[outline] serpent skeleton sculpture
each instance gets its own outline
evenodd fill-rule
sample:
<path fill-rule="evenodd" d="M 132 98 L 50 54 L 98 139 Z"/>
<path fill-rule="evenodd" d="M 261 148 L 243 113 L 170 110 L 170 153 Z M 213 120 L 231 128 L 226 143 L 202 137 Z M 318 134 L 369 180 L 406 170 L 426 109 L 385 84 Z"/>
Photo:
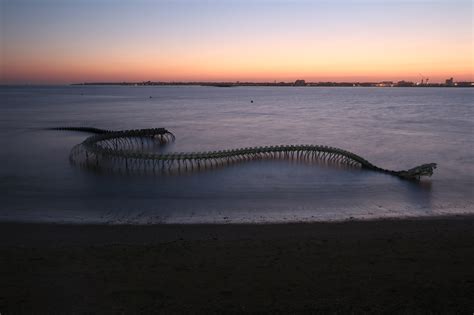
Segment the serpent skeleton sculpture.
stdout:
<path fill-rule="evenodd" d="M 175 140 L 175 136 L 165 128 L 161 128 L 115 131 L 87 127 L 58 127 L 49 129 L 54 130 L 81 131 L 95 134 L 85 139 L 82 143 L 73 147 L 70 154 L 71 163 L 94 169 L 114 169 L 132 171 L 168 172 L 174 169 L 184 170 L 195 169 L 225 165 L 241 161 L 271 158 L 279 158 L 309 160 L 318 160 L 385 173 L 409 180 L 418 180 L 423 176 L 431 176 L 436 167 L 436 163 L 430 163 L 421 165 L 408 170 L 395 171 L 381 168 L 371 163 L 365 159 L 353 153 L 337 148 L 318 145 L 286 145 L 242 148 L 236 149 L 206 152 L 170 153 L 155 153 L 152 149 Z"/>

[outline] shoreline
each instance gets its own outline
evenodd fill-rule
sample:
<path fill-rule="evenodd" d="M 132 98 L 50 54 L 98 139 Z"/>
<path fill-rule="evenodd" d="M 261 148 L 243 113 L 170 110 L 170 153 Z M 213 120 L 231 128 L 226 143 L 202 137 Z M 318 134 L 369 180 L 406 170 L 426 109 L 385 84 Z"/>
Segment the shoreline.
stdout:
<path fill-rule="evenodd" d="M 344 218 L 304 218 L 300 220 L 274 220 L 270 221 L 264 220 L 243 220 L 239 221 L 231 219 L 224 219 L 212 221 L 204 220 L 200 221 L 192 220 L 157 221 L 155 222 L 126 220 L 120 221 L 109 220 L 105 221 L 93 220 L 88 221 L 70 220 L 63 218 L 57 221 L 48 221 L 24 220 L 0 218 L 0 227 L 4 225 L 29 225 L 34 226 L 38 225 L 53 226 L 117 226 L 130 227 L 134 226 L 141 227 L 177 226 L 175 227 L 186 226 L 248 226 L 297 225 L 320 224 L 338 224 L 350 222 L 399 221 L 416 221 L 447 220 L 461 220 L 474 218 L 474 212 L 453 212 L 455 213 L 437 214 L 427 214 L 383 216 L 352 216 Z"/>
<path fill-rule="evenodd" d="M 0 223 L 0 269 L 2 281 L 0 288 L 0 311 L 7 313 L 99 313 L 105 312 L 126 313 L 148 312 L 169 313 L 235 313 L 248 312 L 293 313 L 319 312 L 324 313 L 471 313 L 474 308 L 474 215 L 409 219 L 275 224 L 117 225 L 84 225 Z"/>
<path fill-rule="evenodd" d="M 260 239 L 280 239 L 290 237 L 294 239 L 306 238 L 313 233 L 330 233 L 332 229 L 350 231 L 354 232 L 366 225 L 377 227 L 382 226 L 389 226 L 397 228 L 418 223 L 428 226 L 430 222 L 445 223 L 462 221 L 474 223 L 474 214 L 463 214 L 449 215 L 389 217 L 381 218 L 354 218 L 322 221 L 270 222 L 235 223 L 231 222 L 197 223 L 153 223 L 149 224 L 131 223 L 112 223 L 38 222 L 32 222 L 0 221 L 0 248 L 11 246 L 67 246 L 76 244 L 89 246 L 98 245 L 123 244 L 157 244 L 165 242 L 180 240 L 188 240 L 192 241 L 215 240 L 215 235 L 219 234 L 223 240 Z M 95 233 L 95 238 L 84 237 L 84 233 Z M 61 239 L 56 239 L 57 233 L 63 233 Z"/>

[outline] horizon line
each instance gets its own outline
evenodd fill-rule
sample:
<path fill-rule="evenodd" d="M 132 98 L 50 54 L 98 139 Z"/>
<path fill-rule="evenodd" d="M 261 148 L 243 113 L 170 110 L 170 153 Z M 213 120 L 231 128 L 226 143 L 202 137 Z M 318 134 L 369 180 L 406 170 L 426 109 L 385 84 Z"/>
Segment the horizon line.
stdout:
<path fill-rule="evenodd" d="M 303 79 L 299 79 L 292 81 L 242 81 L 238 80 L 232 81 L 228 81 L 184 80 L 156 81 L 147 80 L 143 81 L 87 81 L 81 82 L 49 83 L 30 83 L 26 82 L 20 83 L 0 83 L 0 87 L 17 86 L 70 86 L 93 85 L 136 85 L 140 86 L 159 85 L 219 85 L 221 84 L 239 86 L 238 85 L 271 85 L 276 86 L 280 85 L 293 86 L 297 85 L 297 81 L 304 81 L 301 86 L 308 86 L 320 84 L 370 84 L 387 84 L 388 88 L 390 83 L 394 86 L 400 83 L 404 83 L 413 84 L 413 86 L 419 86 L 442 85 L 446 86 L 446 81 L 424 82 L 405 80 L 399 80 L 395 81 L 391 80 L 359 81 L 307 81 Z M 452 83 L 469 83 L 473 86 L 474 81 L 465 80 L 457 81 L 453 80 Z"/>

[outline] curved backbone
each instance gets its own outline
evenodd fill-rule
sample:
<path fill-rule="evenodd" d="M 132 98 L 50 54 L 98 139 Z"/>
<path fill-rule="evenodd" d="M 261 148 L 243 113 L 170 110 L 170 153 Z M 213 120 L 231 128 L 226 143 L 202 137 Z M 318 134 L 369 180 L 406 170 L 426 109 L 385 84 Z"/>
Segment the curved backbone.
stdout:
<path fill-rule="evenodd" d="M 178 152 L 166 154 L 156 153 L 156 147 L 175 140 L 175 136 L 164 128 L 140 129 L 134 130 L 112 131 L 89 127 L 60 127 L 51 129 L 58 130 L 85 131 L 95 134 L 73 148 L 70 155 L 71 162 L 88 167 L 147 171 L 152 169 L 152 172 L 201 168 L 227 165 L 240 161 L 271 158 L 280 158 L 324 161 L 344 165 L 352 166 L 390 174 L 405 179 L 418 180 L 423 176 L 431 176 L 436 167 L 435 163 L 424 164 L 408 170 L 396 171 L 380 168 L 360 156 L 348 151 L 333 147 L 317 145 L 286 145 L 242 148 L 204 152 Z"/>

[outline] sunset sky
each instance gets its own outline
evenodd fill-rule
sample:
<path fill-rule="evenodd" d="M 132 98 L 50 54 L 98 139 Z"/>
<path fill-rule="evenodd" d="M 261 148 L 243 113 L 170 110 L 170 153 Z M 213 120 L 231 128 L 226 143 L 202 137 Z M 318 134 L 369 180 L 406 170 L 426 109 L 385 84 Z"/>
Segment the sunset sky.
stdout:
<path fill-rule="evenodd" d="M 430 78 L 431 82 L 440 82 L 451 76 L 458 81 L 473 81 L 473 13 L 471 0 L 417 1 L 406 0 L 354 1 L 345 0 L 323 1 L 253 1 L 247 0 L 196 1 L 173 0 L 165 1 L 83 0 L 0 0 L 1 24 L 0 83 L 7 84 L 23 83 L 44 84 L 101 81 L 293 81 L 300 78 L 309 81 L 339 81 L 420 80 L 420 74 Z"/>

